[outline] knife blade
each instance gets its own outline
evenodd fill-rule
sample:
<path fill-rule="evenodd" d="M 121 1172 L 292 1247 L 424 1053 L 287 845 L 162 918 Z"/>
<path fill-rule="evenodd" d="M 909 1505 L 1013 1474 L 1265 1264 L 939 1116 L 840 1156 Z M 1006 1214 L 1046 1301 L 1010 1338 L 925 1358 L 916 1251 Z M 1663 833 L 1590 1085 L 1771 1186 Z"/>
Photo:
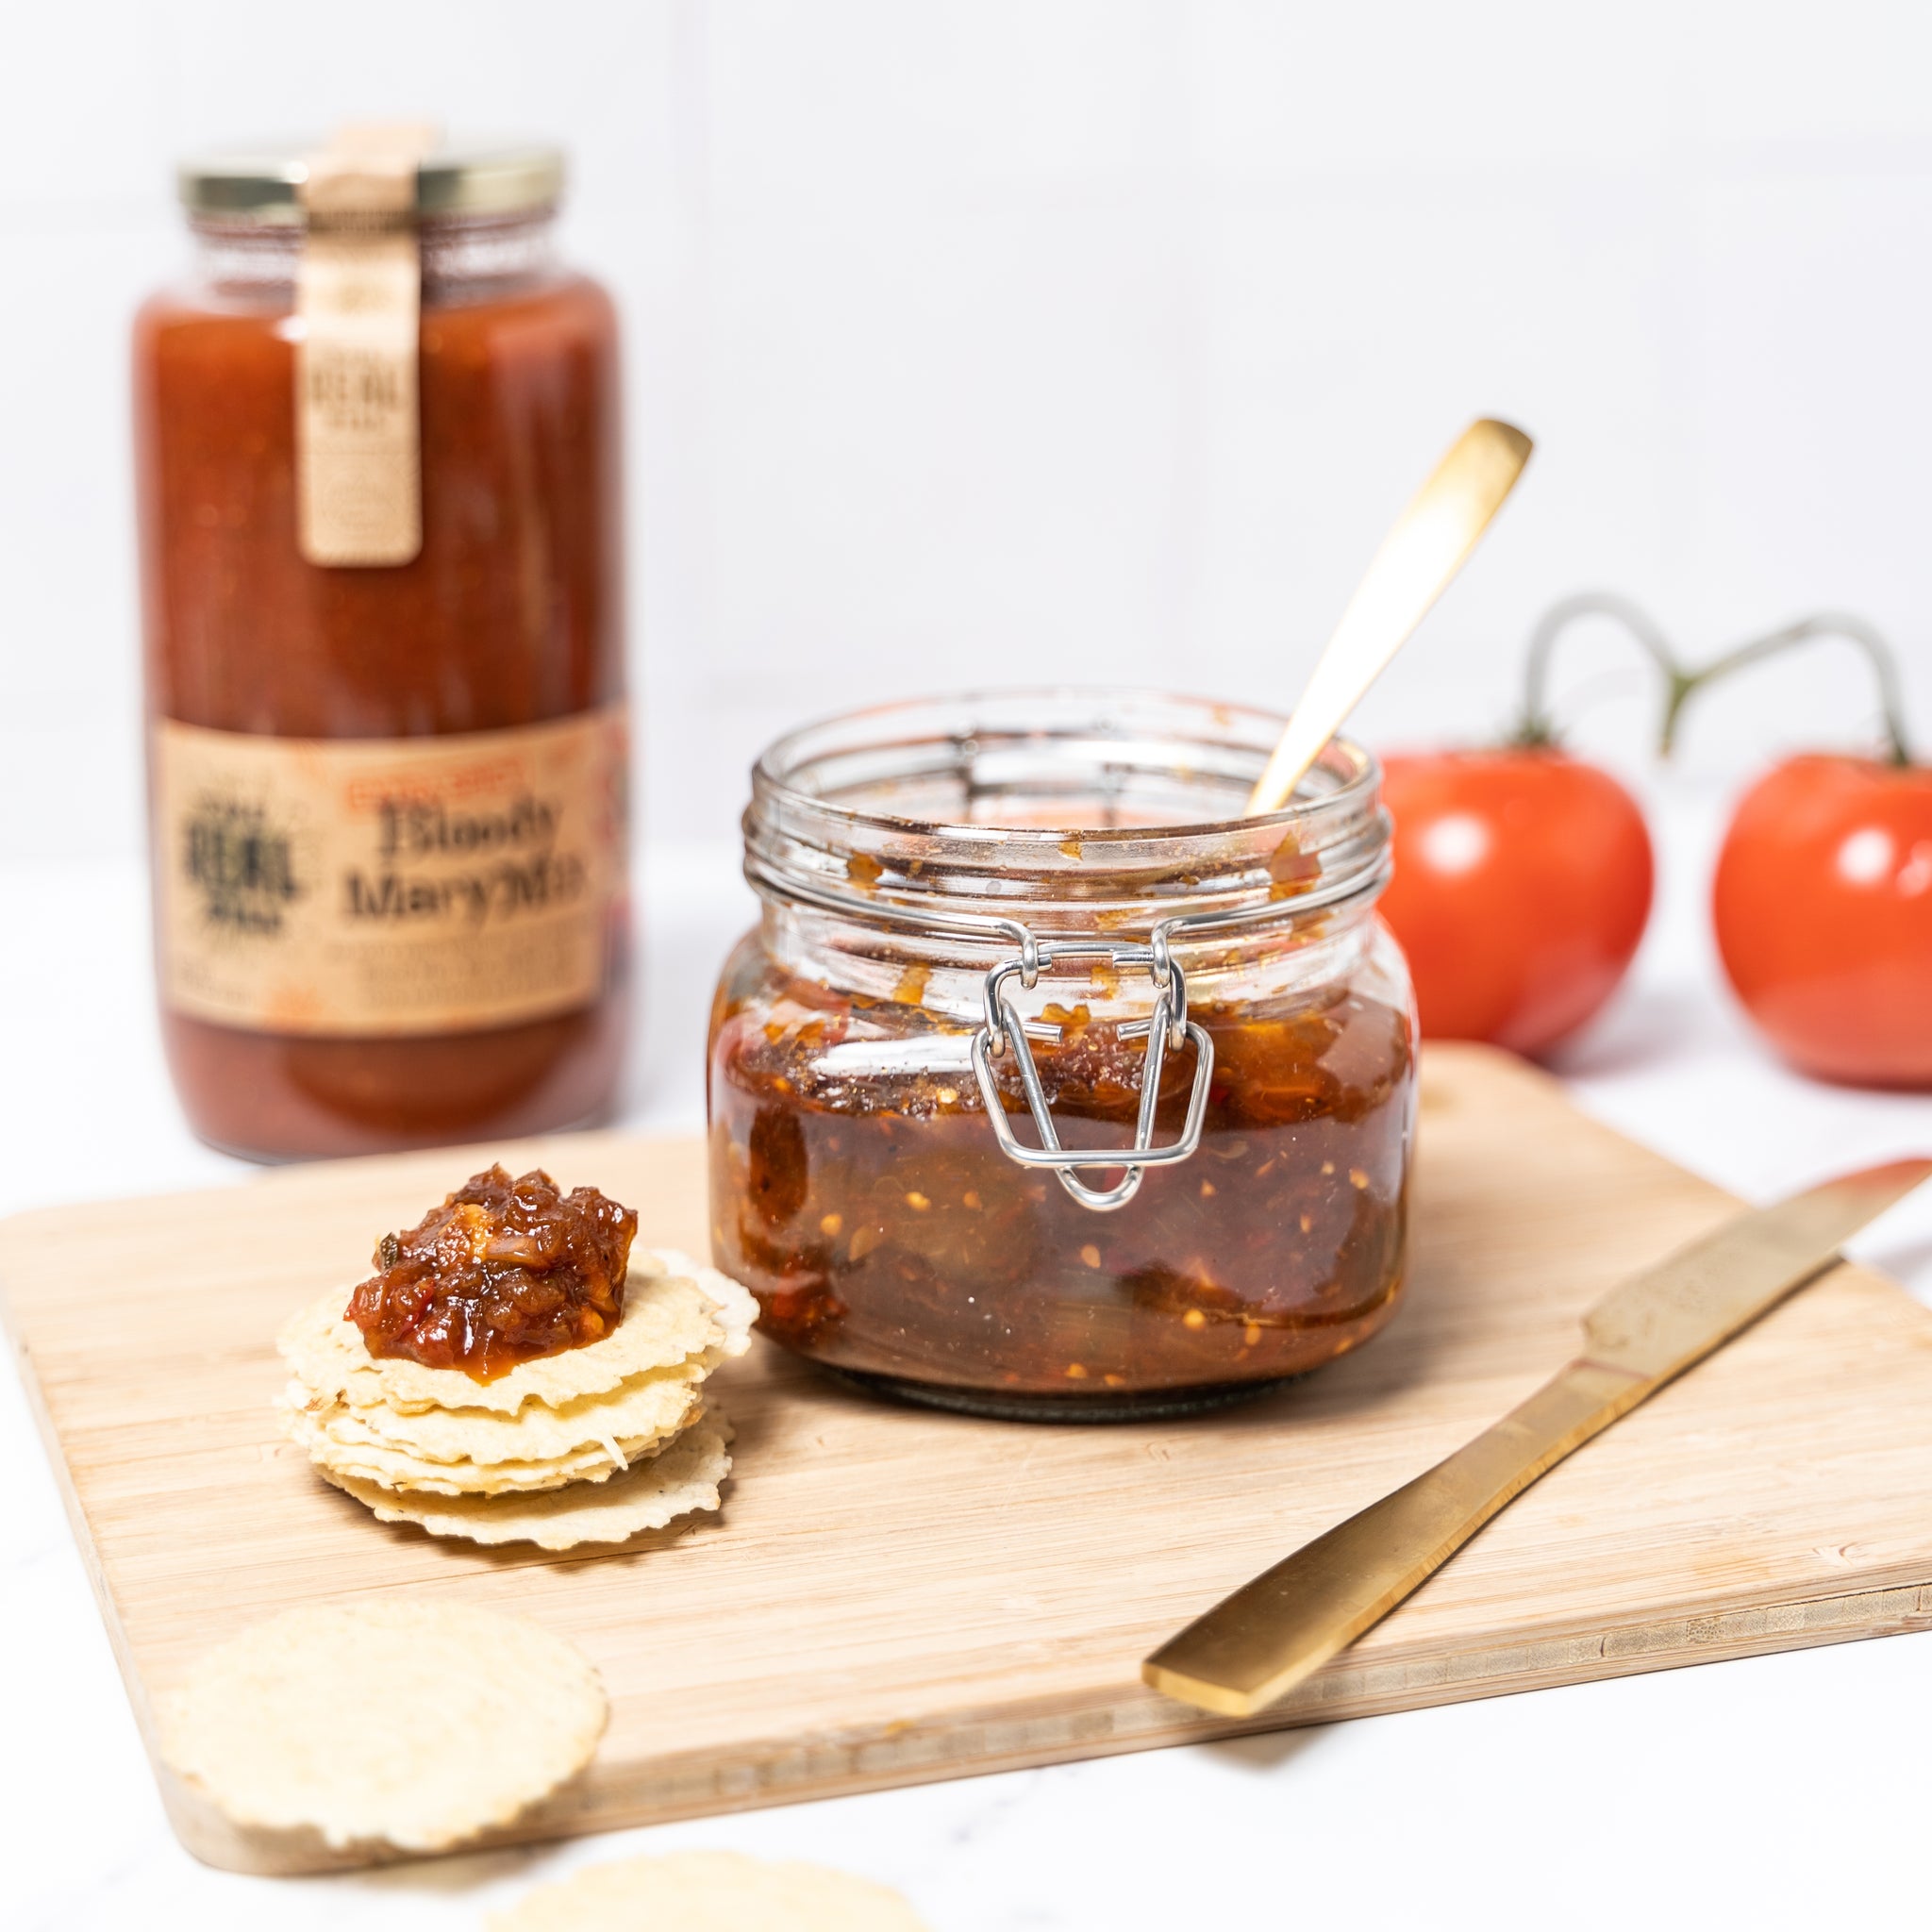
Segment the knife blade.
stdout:
<path fill-rule="evenodd" d="M 1905 1159 L 1838 1177 L 1761 1209 L 1747 1212 L 1612 1289 L 1584 1318 L 1584 1352 L 1509 1414 L 1434 1468 L 1323 1534 L 1225 1598 L 1151 1654 L 1142 1663 L 1143 1681 L 1169 1695 L 1221 1716 L 1253 1716 L 1287 1693 L 1405 1599 L 1500 1510 L 1555 1464 L 1833 1264 L 1840 1244 L 1932 1174 L 1932 1159 Z"/>

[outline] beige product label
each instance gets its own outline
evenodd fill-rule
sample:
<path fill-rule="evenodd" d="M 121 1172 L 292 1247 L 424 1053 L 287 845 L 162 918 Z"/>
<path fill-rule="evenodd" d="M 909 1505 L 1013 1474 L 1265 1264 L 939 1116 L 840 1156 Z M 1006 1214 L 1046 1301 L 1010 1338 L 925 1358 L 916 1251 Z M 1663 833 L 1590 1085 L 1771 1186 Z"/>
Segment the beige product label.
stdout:
<path fill-rule="evenodd" d="M 344 129 L 327 150 L 309 158 L 302 195 L 308 221 L 297 273 L 296 430 L 299 547 L 307 561 L 328 566 L 395 566 L 414 559 L 422 546 L 420 418 L 418 382 L 421 266 L 414 215 L 418 164 L 435 139 L 428 128 L 378 126 Z"/>
<path fill-rule="evenodd" d="M 419 1035 L 503 1025 L 582 1007 L 604 990 L 613 915 L 626 893 L 627 713 L 621 703 L 576 718 L 504 731 L 417 740 L 347 741 L 270 739 L 158 721 L 153 735 L 157 916 L 163 999 L 178 1013 L 256 1031 L 335 1037 Z"/>

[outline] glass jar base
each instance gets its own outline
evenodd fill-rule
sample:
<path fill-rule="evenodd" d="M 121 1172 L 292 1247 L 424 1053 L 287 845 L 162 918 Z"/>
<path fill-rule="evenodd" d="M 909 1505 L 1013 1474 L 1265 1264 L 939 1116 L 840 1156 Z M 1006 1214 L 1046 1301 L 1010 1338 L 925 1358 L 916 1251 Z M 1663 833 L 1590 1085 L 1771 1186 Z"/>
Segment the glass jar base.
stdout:
<path fill-rule="evenodd" d="M 201 1130 L 191 1119 L 190 1129 L 203 1145 L 217 1153 L 258 1167 L 273 1168 L 308 1165 L 322 1160 L 368 1158 L 375 1153 L 419 1153 L 471 1145 L 474 1141 L 443 1133 L 434 1137 L 389 1143 L 379 1148 L 356 1147 L 345 1151 L 278 1151 L 231 1143 Z M 610 1125 L 613 1109 L 607 1104 L 575 1118 L 499 1136 L 482 1137 L 516 1140 L 590 1132 Z"/>
<path fill-rule="evenodd" d="M 258 1032 L 196 1019 L 161 1008 L 161 1030 L 169 1067 L 191 1128 L 203 1142 L 224 1153 L 266 1165 L 454 1146 L 565 1132 L 600 1124 L 609 1117 L 618 1087 L 629 1010 L 628 994 L 620 985 L 591 1005 L 551 1018 L 491 1029 L 427 1036 L 320 1038 Z"/>
<path fill-rule="evenodd" d="M 1106 1424 L 1182 1418 L 1211 1412 L 1251 1401 L 1302 1380 L 1306 1373 L 1269 1379 L 1184 1389 L 1090 1394 L 1041 1395 L 947 1387 L 816 1362 L 812 1365 L 835 1379 L 865 1392 L 912 1405 L 987 1419 L 1048 1424 Z"/>

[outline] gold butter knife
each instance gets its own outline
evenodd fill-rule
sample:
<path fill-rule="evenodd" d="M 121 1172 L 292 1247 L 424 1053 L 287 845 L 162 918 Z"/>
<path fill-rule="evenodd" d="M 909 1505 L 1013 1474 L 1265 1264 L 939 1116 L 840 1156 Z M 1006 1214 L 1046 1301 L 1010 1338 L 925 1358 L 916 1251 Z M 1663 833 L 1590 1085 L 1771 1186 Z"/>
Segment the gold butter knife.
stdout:
<path fill-rule="evenodd" d="M 1932 1160 L 1908 1159 L 1841 1176 L 1732 1222 L 1612 1290 L 1584 1319 L 1585 1351 L 1508 1415 L 1435 1467 L 1308 1543 L 1216 1605 L 1143 1660 L 1142 1678 L 1158 1690 L 1218 1715 L 1256 1714 L 1284 1695 L 1400 1604 L 1481 1527 L 1551 1467 L 1835 1262 L 1840 1244 L 1932 1174 Z"/>

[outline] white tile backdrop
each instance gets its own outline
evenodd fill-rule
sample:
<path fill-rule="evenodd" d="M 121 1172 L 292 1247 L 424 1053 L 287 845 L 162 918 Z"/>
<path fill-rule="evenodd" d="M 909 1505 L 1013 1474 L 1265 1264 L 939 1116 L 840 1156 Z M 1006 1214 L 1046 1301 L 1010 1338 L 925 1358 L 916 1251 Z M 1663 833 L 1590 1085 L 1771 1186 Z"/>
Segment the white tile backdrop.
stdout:
<path fill-rule="evenodd" d="M 1220 0 L 331 0 L 325 11 L 231 0 L 8 0 L 0 29 L 0 853 L 50 858 L 135 851 L 141 812 L 124 336 L 130 308 L 184 254 L 168 170 L 180 150 L 232 137 L 325 128 L 343 114 L 427 109 L 459 129 L 554 133 L 574 155 L 569 249 L 613 286 L 625 312 L 630 382 L 634 615 L 647 831 L 659 842 L 728 838 L 758 745 L 802 713 L 977 677 L 1152 680 L 1286 701 L 1391 512 L 1468 415 L 1509 414 L 1541 445 L 1520 499 L 1361 721 L 1378 742 L 1486 732 L 1505 717 L 1527 625 L 1561 591 L 1604 583 L 1639 596 L 1697 652 L 1823 602 L 1867 611 L 1901 646 L 1920 735 L 1932 740 L 1932 11 L 1915 0 L 1635 0 L 1626 5 Z M 1777 745 L 1869 733 L 1872 708 L 1848 653 L 1760 675 L 1690 733 L 1691 780 L 1724 785 Z M 1563 681 L 1583 741 L 1642 774 L 1643 680 L 1605 641 L 1580 648 Z"/>

